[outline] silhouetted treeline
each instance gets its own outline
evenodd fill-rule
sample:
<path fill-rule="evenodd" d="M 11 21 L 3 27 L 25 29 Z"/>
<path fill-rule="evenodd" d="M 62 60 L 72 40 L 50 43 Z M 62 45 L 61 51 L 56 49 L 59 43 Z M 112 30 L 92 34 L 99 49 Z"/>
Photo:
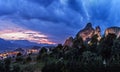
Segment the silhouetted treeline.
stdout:
<path fill-rule="evenodd" d="M 51 57 L 56 60 L 54 61 L 52 61 L 48 60 L 47 64 L 43 67 L 42 72 L 119 72 L 120 70 L 120 36 L 118 39 L 117 36 L 114 34 L 110 34 L 105 37 L 102 37 L 102 38 L 99 42 L 97 38 L 99 36 L 95 35 L 93 36 L 89 43 L 83 43 L 85 42 L 81 39 L 83 38 L 76 38 L 73 43 L 73 45 L 72 47 L 64 46 L 63 48 L 63 46 L 59 44 L 58 46 L 51 50 L 50 54 L 46 57 L 48 58 L 52 58 Z"/>
<path fill-rule="evenodd" d="M 55 72 L 119 72 L 120 70 L 120 37 L 118 37 L 114 34 L 110 34 L 105 37 L 104 35 L 99 42 L 98 38 L 97 40 L 98 36 L 96 35 L 94 35 L 88 43 L 84 42 L 81 37 L 77 38 L 76 37 L 73 41 L 73 46 L 69 47 L 70 46 L 62 46 L 62 44 L 57 44 L 59 45 L 53 48 L 44 48 L 46 47 L 41 48 L 38 54 L 37 55 L 33 55 L 31 54 L 27 56 L 23 56 L 22 54 L 18 53 L 17 57 L 13 58 L 15 59 L 9 58 L 8 58 L 4 60 L 0 61 L 0 72 L 35 72 Z"/>

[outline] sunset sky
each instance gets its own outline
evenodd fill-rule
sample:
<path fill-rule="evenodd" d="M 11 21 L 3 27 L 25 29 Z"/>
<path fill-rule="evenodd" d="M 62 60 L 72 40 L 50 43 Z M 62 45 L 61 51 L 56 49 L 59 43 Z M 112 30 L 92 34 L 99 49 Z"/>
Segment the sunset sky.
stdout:
<path fill-rule="evenodd" d="M 6 39 L 9 40 L 28 40 L 33 42 L 42 43 L 54 44 L 57 43 L 63 43 L 66 38 L 70 36 L 75 36 L 77 32 L 85 26 L 87 22 L 91 22 L 93 25 L 93 27 L 99 25 L 104 32 L 105 28 L 112 26 L 120 26 L 120 0 L 0 0 L 0 38 Z"/>

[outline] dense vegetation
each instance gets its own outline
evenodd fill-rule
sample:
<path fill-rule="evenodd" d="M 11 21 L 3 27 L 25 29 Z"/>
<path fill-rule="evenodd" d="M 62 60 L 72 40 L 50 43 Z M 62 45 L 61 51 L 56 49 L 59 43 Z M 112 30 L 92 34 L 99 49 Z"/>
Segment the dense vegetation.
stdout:
<path fill-rule="evenodd" d="M 70 47 L 66 46 L 62 47 L 62 45 L 58 45 L 57 47 L 53 49 L 51 53 L 49 54 L 47 58 L 50 57 L 55 59 L 57 60 L 51 63 L 50 62 L 52 61 L 48 61 L 48 63 L 42 68 L 42 72 L 114 72 L 112 71 L 119 72 L 120 70 L 120 37 L 118 38 L 113 34 L 109 34 L 108 36 L 104 37 L 99 41 L 98 41 L 97 37 L 99 36 L 95 35 L 94 35 L 91 40 L 88 44 L 83 42 L 82 38 L 77 38 L 77 37 L 75 38 L 73 43 L 73 47 Z"/>
<path fill-rule="evenodd" d="M 71 47 L 67 46 L 63 46 L 60 44 L 54 48 L 50 48 L 49 51 L 45 48 L 44 47 L 40 50 L 38 55 L 33 55 L 31 54 L 26 57 L 24 57 L 20 54 L 18 54 L 14 62 L 12 59 L 8 58 L 3 61 L 0 62 L 0 71 L 5 72 L 119 72 L 120 70 L 120 37 L 118 38 L 113 34 L 109 34 L 108 36 L 104 37 L 99 41 L 97 39 L 98 36 L 96 35 L 93 36 L 91 40 L 88 44 L 83 42 L 82 38 L 80 37 L 76 37 L 73 42 L 73 46 Z"/>

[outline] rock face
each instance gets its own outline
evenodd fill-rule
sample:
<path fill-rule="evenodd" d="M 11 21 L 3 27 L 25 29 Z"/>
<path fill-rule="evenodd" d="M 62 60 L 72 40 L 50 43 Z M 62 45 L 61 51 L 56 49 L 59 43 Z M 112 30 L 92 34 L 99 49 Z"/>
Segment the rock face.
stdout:
<path fill-rule="evenodd" d="M 95 29 L 93 28 L 91 23 L 88 23 L 85 27 L 85 28 L 79 31 L 74 39 L 71 37 L 70 37 L 65 41 L 64 46 L 67 46 L 72 47 L 74 44 L 75 39 L 79 39 L 77 40 L 81 39 L 79 38 L 83 39 L 84 44 L 85 43 L 89 43 L 90 42 L 92 37 L 95 35 L 96 35 L 99 37 L 97 38 L 99 42 L 101 39 L 101 29 L 98 25 Z M 105 36 L 107 36 L 110 32 L 110 34 L 114 34 L 118 36 L 116 37 L 120 37 L 120 27 L 109 27 L 111 28 L 107 28 L 105 31 Z"/>
<path fill-rule="evenodd" d="M 99 26 L 97 26 L 95 30 L 95 34 L 97 34 L 99 36 L 101 32 L 101 30 Z"/>
<path fill-rule="evenodd" d="M 88 23 L 85 28 L 81 30 L 78 32 L 77 37 L 82 37 L 83 41 L 87 41 L 85 40 L 92 38 L 92 36 L 93 36 L 95 31 L 94 28 L 93 28 L 91 23 Z"/>
<path fill-rule="evenodd" d="M 107 28 L 105 31 L 105 36 L 107 36 L 110 32 L 110 34 L 114 34 L 118 36 L 116 37 L 120 37 L 120 27 L 109 27 L 111 28 Z"/>
<path fill-rule="evenodd" d="M 85 28 L 79 31 L 74 39 L 71 37 L 70 37 L 65 41 L 64 46 L 67 46 L 72 47 L 73 45 L 73 40 L 77 39 L 82 38 L 85 43 L 88 43 L 94 35 L 98 35 L 98 40 L 102 39 L 101 38 L 101 30 L 99 26 L 98 25 L 95 29 L 93 28 L 91 23 L 88 23 L 85 27 Z"/>
<path fill-rule="evenodd" d="M 98 35 L 98 40 L 102 39 L 101 38 L 101 29 L 98 25 L 95 30 L 94 35 Z"/>
<path fill-rule="evenodd" d="M 95 29 L 93 28 L 91 23 L 88 23 L 84 29 L 79 31 L 77 35 L 78 37 L 82 37 L 83 41 L 88 41 L 86 42 L 90 41 L 90 40 L 93 36 L 94 35 L 98 35 L 98 40 L 102 39 L 101 38 L 101 29 L 98 25 Z"/>
<path fill-rule="evenodd" d="M 67 46 L 72 47 L 73 43 L 73 37 L 69 37 L 65 42 L 63 46 Z"/>

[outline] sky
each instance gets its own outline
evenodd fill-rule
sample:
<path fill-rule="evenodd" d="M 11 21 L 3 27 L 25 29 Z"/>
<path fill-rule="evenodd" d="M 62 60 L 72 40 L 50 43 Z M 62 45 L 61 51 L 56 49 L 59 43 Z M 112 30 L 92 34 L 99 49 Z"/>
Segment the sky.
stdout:
<path fill-rule="evenodd" d="M 91 22 L 93 25 L 93 27 L 100 26 L 102 30 L 103 33 L 107 27 L 116 26 L 120 26 L 120 4 L 120 0 L 0 0 L 0 38 L 2 38 L 8 40 L 28 40 L 33 42 L 42 43 L 52 44 L 59 43 L 64 43 L 64 42 L 68 37 L 72 36 L 74 37 L 79 30 L 83 29 L 88 22 Z"/>

